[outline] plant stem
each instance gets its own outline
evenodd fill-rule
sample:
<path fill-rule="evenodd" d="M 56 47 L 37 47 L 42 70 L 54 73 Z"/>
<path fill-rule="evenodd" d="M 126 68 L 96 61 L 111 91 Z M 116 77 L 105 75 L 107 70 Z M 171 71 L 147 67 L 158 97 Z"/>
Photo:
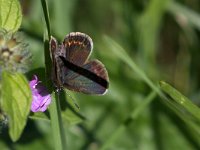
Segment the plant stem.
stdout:
<path fill-rule="evenodd" d="M 47 88 L 51 91 L 52 103 L 50 106 L 50 112 L 51 124 L 53 135 L 53 142 L 56 150 L 66 150 L 67 148 L 66 143 L 66 139 L 65 132 L 63 127 L 61 114 L 60 101 L 59 94 L 57 94 L 54 92 L 53 91 L 53 86 L 51 81 L 49 80 L 48 80 L 51 75 L 51 61 L 49 51 L 49 43 L 51 35 L 51 31 L 49 17 L 48 9 L 46 0 L 41 0 L 41 2 L 43 10 L 45 20 L 47 31 L 48 37 L 45 33 L 44 36 L 44 48 L 45 58 L 45 62 L 46 80 L 47 78 L 46 84 Z"/>
<path fill-rule="evenodd" d="M 47 29 L 48 37 L 50 40 L 51 33 L 51 29 L 49 16 L 47 4 L 46 0 L 41 0 L 41 2 L 43 10 L 45 21 Z"/>
<path fill-rule="evenodd" d="M 66 142 L 65 133 L 62 122 L 61 112 L 60 103 L 59 94 L 58 94 L 54 92 L 53 91 L 52 97 L 54 97 L 56 98 L 52 100 L 52 103 L 50 107 L 50 111 L 51 123 L 53 131 L 52 131 L 53 133 L 55 145 L 55 149 L 58 150 L 66 150 Z"/>

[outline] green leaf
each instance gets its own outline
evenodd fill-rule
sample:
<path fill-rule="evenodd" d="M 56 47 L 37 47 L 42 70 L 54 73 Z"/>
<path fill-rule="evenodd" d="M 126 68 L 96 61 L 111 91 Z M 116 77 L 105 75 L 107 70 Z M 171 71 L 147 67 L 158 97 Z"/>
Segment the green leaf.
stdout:
<path fill-rule="evenodd" d="M 17 0 L 0 0 L 0 29 L 3 28 L 7 30 L 8 31 L 13 31 L 13 32 L 17 30 L 20 26 L 22 21 L 22 13 L 19 1 Z"/>
<path fill-rule="evenodd" d="M 7 115 L 8 115 L 9 121 L 9 134 L 11 138 L 13 141 L 17 141 L 19 138 L 26 124 L 27 119 L 30 109 L 31 101 L 32 97 L 31 96 L 31 92 L 27 81 L 24 75 L 19 73 L 12 74 L 7 72 L 3 72 L 2 75 L 2 108 Z"/>
<path fill-rule="evenodd" d="M 193 104 L 191 100 L 190 100 L 170 85 L 167 83 L 163 81 L 160 81 L 160 86 L 162 90 L 166 93 L 168 97 L 165 102 L 166 102 L 166 104 L 170 106 L 177 115 L 188 125 L 192 137 L 193 136 L 198 142 L 200 139 L 200 108 L 196 106 L 198 105 Z"/>
<path fill-rule="evenodd" d="M 193 104 L 191 100 L 190 100 L 170 85 L 167 83 L 163 81 L 160 81 L 160 86 L 163 91 L 169 96 L 170 96 L 170 97 L 176 105 L 181 107 L 183 109 L 188 112 L 193 116 L 200 121 L 200 108 L 199 108 L 194 104 Z"/>
<path fill-rule="evenodd" d="M 29 116 L 29 118 L 35 120 L 39 120 L 50 121 L 48 117 L 45 113 L 41 112 L 35 112 L 37 113 L 33 113 L 33 114 Z"/>

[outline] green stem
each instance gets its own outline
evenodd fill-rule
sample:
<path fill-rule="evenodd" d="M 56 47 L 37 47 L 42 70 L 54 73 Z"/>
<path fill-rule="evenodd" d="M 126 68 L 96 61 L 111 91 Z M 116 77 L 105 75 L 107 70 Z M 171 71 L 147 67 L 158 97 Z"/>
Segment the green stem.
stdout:
<path fill-rule="evenodd" d="M 52 97 L 56 97 L 54 98 L 56 99 L 52 100 L 52 105 L 51 103 L 50 110 L 51 124 L 52 126 L 54 139 L 55 147 L 56 150 L 66 150 L 66 142 L 65 133 L 62 122 L 61 112 L 60 103 L 59 94 L 58 94 L 54 92 L 53 91 Z"/>
<path fill-rule="evenodd" d="M 48 37 L 50 40 L 51 33 L 51 29 L 49 15 L 48 11 L 49 13 L 46 0 L 41 0 L 41 2 L 43 10 L 45 21 L 47 29 Z"/>
<path fill-rule="evenodd" d="M 43 10 L 45 20 L 48 36 L 48 38 L 46 34 L 44 34 L 44 48 L 45 58 L 45 62 L 46 80 L 47 78 L 46 85 L 47 87 L 52 93 L 51 98 L 52 96 L 52 103 L 50 106 L 50 113 L 51 123 L 53 135 L 53 142 L 56 150 L 66 150 L 67 148 L 66 143 L 66 139 L 65 132 L 63 127 L 61 114 L 60 101 L 59 95 L 54 92 L 51 91 L 53 91 L 53 86 L 51 81 L 49 80 L 48 80 L 51 75 L 51 59 L 49 53 L 49 41 L 51 36 L 51 32 L 49 17 L 48 9 L 46 0 L 41 0 L 41 2 Z"/>

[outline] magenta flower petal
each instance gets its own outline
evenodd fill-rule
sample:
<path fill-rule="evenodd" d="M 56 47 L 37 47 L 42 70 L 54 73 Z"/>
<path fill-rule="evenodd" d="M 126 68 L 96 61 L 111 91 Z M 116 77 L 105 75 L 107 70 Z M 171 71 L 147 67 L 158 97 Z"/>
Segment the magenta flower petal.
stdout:
<path fill-rule="evenodd" d="M 46 87 L 41 84 L 41 81 L 39 81 L 37 76 L 35 75 L 34 75 L 32 80 L 29 83 L 30 89 L 31 87 L 32 94 L 32 98 L 31 111 L 33 112 L 37 112 L 39 111 L 44 112 L 48 107 L 51 102 L 51 98 L 50 95 L 47 90 Z"/>
<path fill-rule="evenodd" d="M 33 79 L 29 82 L 29 85 L 31 89 L 34 89 L 35 87 L 38 83 L 38 79 L 36 75 L 33 75 Z"/>

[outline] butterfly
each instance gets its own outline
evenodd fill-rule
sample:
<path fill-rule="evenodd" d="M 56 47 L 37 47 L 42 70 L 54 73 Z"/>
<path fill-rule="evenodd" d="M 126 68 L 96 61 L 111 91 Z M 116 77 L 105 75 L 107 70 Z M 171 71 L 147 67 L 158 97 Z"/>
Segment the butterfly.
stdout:
<path fill-rule="evenodd" d="M 87 60 L 92 52 L 93 47 L 93 43 L 91 38 L 87 35 L 83 33 L 77 32 L 71 32 L 66 36 L 61 44 L 58 44 L 57 40 L 53 37 L 51 37 L 50 42 L 50 50 L 52 62 L 52 79 L 53 83 L 57 89 L 61 89 L 66 88 L 70 90 L 87 94 L 95 94 L 100 95 L 105 94 L 108 88 L 109 84 L 109 79 L 107 71 L 104 65 L 97 59 L 93 60 Z"/>

